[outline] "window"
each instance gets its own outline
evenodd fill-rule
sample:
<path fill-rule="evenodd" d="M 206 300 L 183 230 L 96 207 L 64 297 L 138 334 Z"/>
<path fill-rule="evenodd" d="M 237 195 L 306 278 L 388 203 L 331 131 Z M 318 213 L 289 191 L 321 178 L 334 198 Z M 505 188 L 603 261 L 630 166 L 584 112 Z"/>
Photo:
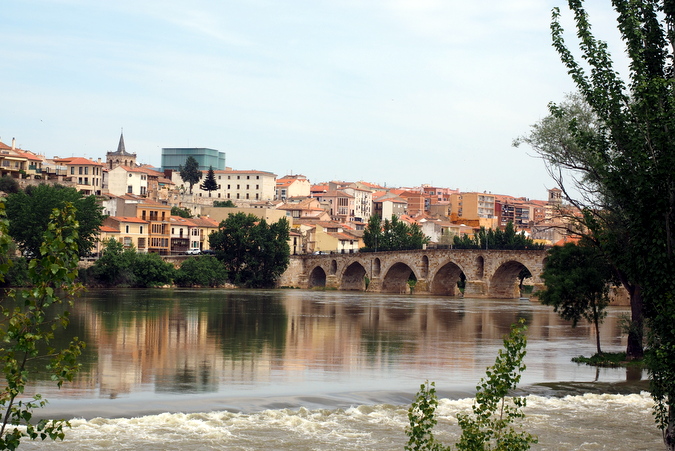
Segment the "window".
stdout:
<path fill-rule="evenodd" d="M 80 175 L 84 174 L 83 173 L 83 167 L 80 166 L 78 169 L 79 176 Z"/>
<path fill-rule="evenodd" d="M 246 187 L 247 191 L 248 190 L 250 189 L 250 185 L 247 184 Z"/>
<path fill-rule="evenodd" d="M 73 175 L 75 174 L 74 169 L 74 167 L 69 168 L 72 170 L 70 172 L 72 176 Z"/>
<path fill-rule="evenodd" d="M 247 176 L 247 180 L 250 179 L 250 176 Z"/>
<path fill-rule="evenodd" d="M 125 233 L 130 233 L 130 227 L 131 226 L 127 225 L 125 227 Z"/>
<path fill-rule="evenodd" d="M 140 227 L 139 225 L 139 234 L 143 234 L 144 232 L 142 224 Z"/>
<path fill-rule="evenodd" d="M 130 184 L 127 188 L 127 193 L 131 193 L 129 194 L 133 193 L 133 188 Z"/>
<path fill-rule="evenodd" d="M 84 175 L 88 175 L 89 173 L 88 169 L 90 168 L 88 167 L 84 167 Z"/>

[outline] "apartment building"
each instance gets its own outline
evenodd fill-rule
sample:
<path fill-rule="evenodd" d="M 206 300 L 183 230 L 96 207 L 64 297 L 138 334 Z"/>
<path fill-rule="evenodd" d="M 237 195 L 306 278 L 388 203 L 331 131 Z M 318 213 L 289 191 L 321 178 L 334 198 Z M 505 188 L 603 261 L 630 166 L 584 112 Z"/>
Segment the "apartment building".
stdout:
<path fill-rule="evenodd" d="M 170 229 L 170 216 L 171 207 L 160 203 L 145 199 L 138 204 L 136 208 L 136 217 L 148 222 L 149 226 L 148 241 L 147 251 L 157 253 L 161 255 L 170 255 L 170 240 L 171 236 Z"/>
<path fill-rule="evenodd" d="M 118 166 L 113 169 L 108 171 L 108 192 L 117 196 L 128 194 L 145 197 L 148 193 L 148 175 L 146 171 L 138 167 Z"/>
<path fill-rule="evenodd" d="M 76 189 L 86 195 L 101 195 L 103 190 L 104 170 L 105 166 L 102 162 L 80 157 L 54 159 L 54 162 L 61 166 L 65 166 L 67 175 L 65 179 L 68 179 L 74 184 Z"/>
<path fill-rule="evenodd" d="M 309 180 L 303 175 L 297 175 L 287 175 L 276 180 L 276 188 L 275 199 L 278 200 L 285 201 L 290 198 L 303 197 L 310 197 L 310 190 L 311 186 Z"/>
<path fill-rule="evenodd" d="M 455 193 L 450 196 L 451 210 L 451 222 L 456 223 L 463 223 L 475 227 L 482 227 L 495 229 L 498 225 L 495 213 L 495 196 L 487 193 L 470 192 L 468 193 Z"/>
<path fill-rule="evenodd" d="M 111 229 L 116 231 L 116 239 L 127 249 L 134 247 L 139 252 L 148 252 L 148 236 L 150 228 L 148 221 L 136 217 L 126 216 L 109 216 L 104 219 L 103 226 L 107 226 L 106 232 L 109 236 Z"/>

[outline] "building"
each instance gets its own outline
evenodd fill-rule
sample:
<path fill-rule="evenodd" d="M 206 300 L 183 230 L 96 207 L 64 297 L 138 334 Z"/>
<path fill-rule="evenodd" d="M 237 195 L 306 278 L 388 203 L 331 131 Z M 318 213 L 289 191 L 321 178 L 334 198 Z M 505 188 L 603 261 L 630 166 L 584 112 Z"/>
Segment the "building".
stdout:
<path fill-rule="evenodd" d="M 70 179 L 76 189 L 86 195 L 101 195 L 103 190 L 103 183 L 104 165 L 101 161 L 96 162 L 82 157 L 72 157 L 74 158 L 54 159 L 56 163 L 66 167 L 66 179 Z"/>
<path fill-rule="evenodd" d="M 170 216 L 171 207 L 163 204 L 145 199 L 136 205 L 136 217 L 149 223 L 148 246 L 148 252 L 158 253 L 161 255 L 170 255 Z"/>
<path fill-rule="evenodd" d="M 147 196 L 148 190 L 148 175 L 146 171 L 140 168 L 134 168 L 127 166 L 118 166 L 113 169 L 108 171 L 108 192 L 116 196 L 121 196 L 126 194 L 130 194 L 143 197 Z"/>
<path fill-rule="evenodd" d="M 233 170 L 229 168 L 225 170 L 214 170 L 214 174 L 218 187 L 215 191 L 210 192 L 199 188 L 209 170 L 203 172 L 202 180 L 192 188 L 194 197 L 210 197 L 214 200 L 223 201 L 230 200 L 238 205 L 246 205 L 257 202 L 274 200 L 276 187 L 276 174 L 264 171 L 250 170 Z M 176 187 L 183 187 L 183 192 L 188 192 L 189 188 L 181 178 L 180 173 L 174 171 L 172 174 L 172 181 Z"/>
<path fill-rule="evenodd" d="M 119 166 L 134 167 L 136 166 L 136 154 L 127 152 L 125 146 L 123 135 L 121 132 L 117 150 L 113 152 L 106 152 L 106 165 L 109 170 L 111 170 Z"/>
<path fill-rule="evenodd" d="M 451 222 L 456 223 L 461 223 L 475 227 L 482 227 L 496 229 L 498 225 L 495 213 L 495 196 L 487 193 L 470 192 L 468 193 L 456 193 L 451 195 Z"/>
<path fill-rule="evenodd" d="M 290 198 L 299 197 L 310 197 L 310 190 L 311 186 L 309 180 L 303 175 L 287 175 L 276 180 L 276 192 L 275 199 L 278 200 L 285 201 Z"/>
<path fill-rule="evenodd" d="M 136 217 L 126 216 L 109 216 L 104 219 L 102 232 L 105 231 L 107 237 L 112 237 L 115 235 L 117 240 L 122 243 L 125 249 L 129 249 L 133 247 L 139 252 L 148 252 L 147 242 L 148 244 L 149 222 Z M 117 232 L 113 235 L 110 231 L 112 230 Z"/>
<path fill-rule="evenodd" d="M 162 148 L 161 163 L 162 171 L 179 171 L 180 166 L 184 166 L 188 157 L 192 156 L 198 162 L 200 170 L 205 171 L 211 167 L 215 170 L 226 170 L 226 157 L 225 153 L 214 149 L 206 148 Z"/>

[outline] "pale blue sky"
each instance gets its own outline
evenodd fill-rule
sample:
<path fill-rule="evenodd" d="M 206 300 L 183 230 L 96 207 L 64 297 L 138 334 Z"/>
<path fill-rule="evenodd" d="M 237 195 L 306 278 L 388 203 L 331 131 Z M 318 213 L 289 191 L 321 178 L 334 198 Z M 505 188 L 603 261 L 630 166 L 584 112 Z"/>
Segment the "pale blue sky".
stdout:
<path fill-rule="evenodd" d="M 543 199 L 552 184 L 541 161 L 530 156 L 529 148 L 511 148 L 511 142 L 547 113 L 547 102 L 560 100 L 573 86 L 550 43 L 549 25 L 552 7 L 558 5 L 566 12 L 564 1 L 544 0 L 284 0 L 112 0 L 3 0 L 0 15 L 2 19 L 0 140 L 46 155 L 100 157 L 116 147 L 123 127 L 127 151 L 137 153 L 139 161 L 159 166 L 162 147 L 211 147 L 227 153 L 227 165 L 236 169 L 305 174 L 313 183 L 331 180 L 364 180 L 389 186 L 414 186 L 426 183 L 469 191 L 484 191 Z M 611 41 L 615 17 L 607 0 L 589 10 L 600 36 Z"/>

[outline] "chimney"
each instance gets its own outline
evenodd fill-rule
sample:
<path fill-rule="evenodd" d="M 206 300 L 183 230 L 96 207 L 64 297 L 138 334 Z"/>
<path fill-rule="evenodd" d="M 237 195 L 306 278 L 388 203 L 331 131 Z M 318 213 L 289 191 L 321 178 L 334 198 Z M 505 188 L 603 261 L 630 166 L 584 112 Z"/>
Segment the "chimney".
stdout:
<path fill-rule="evenodd" d="M 12 138 L 12 150 L 15 150 L 15 138 Z"/>

